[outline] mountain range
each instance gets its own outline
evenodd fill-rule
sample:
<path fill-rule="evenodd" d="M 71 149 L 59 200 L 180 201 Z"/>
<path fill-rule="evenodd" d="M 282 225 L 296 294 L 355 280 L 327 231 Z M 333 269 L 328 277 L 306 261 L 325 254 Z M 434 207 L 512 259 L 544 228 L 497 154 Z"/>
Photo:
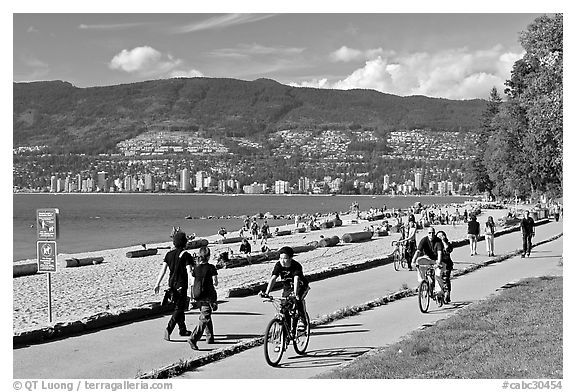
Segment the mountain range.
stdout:
<path fill-rule="evenodd" d="M 370 90 L 357 89 L 347 90 L 318 89 L 286 86 L 269 79 L 259 79 L 252 81 L 218 78 L 177 78 L 101 87 L 78 88 L 65 81 L 45 81 L 13 84 L 13 146 L 45 145 L 69 152 L 99 153 L 114 151 L 118 142 L 132 138 L 146 131 L 163 130 L 199 131 L 208 137 L 244 137 L 256 139 L 276 130 L 329 129 L 371 129 L 382 135 L 391 130 L 416 129 L 467 131 L 478 129 L 487 104 L 486 100 L 452 100 L 419 96 L 402 97 Z"/>

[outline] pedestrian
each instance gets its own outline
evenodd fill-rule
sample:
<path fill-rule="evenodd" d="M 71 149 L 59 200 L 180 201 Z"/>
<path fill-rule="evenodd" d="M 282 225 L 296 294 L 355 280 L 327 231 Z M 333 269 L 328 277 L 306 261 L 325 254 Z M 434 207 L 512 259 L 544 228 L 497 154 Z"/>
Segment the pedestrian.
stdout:
<path fill-rule="evenodd" d="M 480 233 L 480 226 L 474 214 L 470 214 L 470 220 L 468 223 L 468 236 L 471 254 L 471 256 L 477 255 L 477 243 L 478 237 Z"/>
<path fill-rule="evenodd" d="M 190 336 L 191 332 L 186 328 L 184 311 L 188 309 L 188 299 L 187 295 L 188 287 L 188 274 L 191 274 L 194 261 L 191 255 L 184 250 L 187 243 L 187 239 L 186 234 L 182 231 L 174 233 L 173 242 L 175 248 L 167 253 L 164 259 L 154 290 L 157 295 L 160 289 L 160 284 L 163 279 L 167 269 L 169 269 L 169 278 L 168 283 L 170 292 L 172 297 L 172 301 L 175 306 L 173 313 L 164 332 L 164 339 L 170 342 L 170 335 L 177 324 L 180 336 Z"/>
<path fill-rule="evenodd" d="M 264 223 L 261 228 L 261 244 L 259 245 L 263 245 L 267 244 L 267 240 L 270 235 L 270 229 L 268 224 L 267 221 L 264 221 Z"/>
<path fill-rule="evenodd" d="M 240 247 L 239 252 L 245 254 L 245 255 L 249 255 L 251 252 L 251 246 L 249 242 L 246 238 L 243 238 Z"/>
<path fill-rule="evenodd" d="M 212 312 L 217 309 L 217 295 L 215 287 L 218 285 L 217 268 L 213 265 L 208 263 L 210 256 L 210 251 L 208 247 L 204 246 L 198 250 L 199 264 L 192 270 L 192 276 L 194 280 L 193 285 L 192 295 L 198 306 L 200 313 L 198 324 L 187 341 L 193 350 L 198 350 L 197 343 L 206 330 L 206 341 L 209 345 L 214 343 L 214 333 L 212 317 Z"/>
<path fill-rule="evenodd" d="M 413 270 L 412 265 L 412 258 L 417 247 L 416 240 L 417 225 L 416 224 L 414 215 L 410 215 L 407 223 L 405 227 L 405 235 L 404 233 L 406 243 L 405 252 L 405 256 L 408 263 L 408 268 L 411 272 Z"/>
<path fill-rule="evenodd" d="M 530 217 L 530 212 L 526 209 L 525 215 L 520 224 L 522 234 L 523 242 L 523 252 L 521 257 L 523 258 L 527 256 L 529 257 L 531 252 L 532 244 L 532 238 L 535 234 L 535 223 L 532 217 Z"/>
<path fill-rule="evenodd" d="M 494 254 L 494 250 L 495 224 L 492 216 L 489 216 L 486 223 L 485 224 L 484 230 L 486 245 L 488 256 L 495 256 Z"/>
<path fill-rule="evenodd" d="M 438 231 L 437 236 L 442 242 L 443 247 L 442 252 L 442 259 L 443 267 L 439 272 L 441 276 L 443 284 L 444 294 L 444 302 L 448 304 L 451 302 L 451 273 L 453 269 L 453 262 L 450 255 L 453 249 L 451 242 L 449 241 L 445 232 L 443 231 Z"/>
<path fill-rule="evenodd" d="M 251 227 L 251 231 L 252 239 L 254 242 L 255 245 L 257 242 L 258 237 L 259 227 L 258 223 L 256 222 L 256 218 L 254 218 Z"/>

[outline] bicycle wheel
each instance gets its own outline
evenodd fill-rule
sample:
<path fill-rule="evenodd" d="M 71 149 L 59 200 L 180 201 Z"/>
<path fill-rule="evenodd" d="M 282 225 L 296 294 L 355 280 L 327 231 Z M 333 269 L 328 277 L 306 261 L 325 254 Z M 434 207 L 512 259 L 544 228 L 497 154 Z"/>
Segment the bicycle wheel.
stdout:
<path fill-rule="evenodd" d="M 309 342 L 310 334 L 310 318 L 307 312 L 305 316 L 306 318 L 306 326 L 302 325 L 301 319 L 297 324 L 297 328 L 295 333 L 295 337 L 293 341 L 293 346 L 296 352 L 301 355 L 305 354 Z"/>
<path fill-rule="evenodd" d="M 418 294 L 419 308 L 422 313 L 426 313 L 428 310 L 430 301 L 429 284 L 426 280 L 423 280 L 420 284 Z"/>
<path fill-rule="evenodd" d="M 277 319 L 272 319 L 269 323 L 266 329 L 264 339 L 264 351 L 266 362 L 271 366 L 277 366 L 282 358 L 285 348 L 285 332 L 281 321 Z"/>
<path fill-rule="evenodd" d="M 399 271 L 401 266 L 401 258 L 402 258 L 399 250 L 397 249 L 396 249 L 393 254 L 393 259 L 394 269 L 397 271 Z"/>

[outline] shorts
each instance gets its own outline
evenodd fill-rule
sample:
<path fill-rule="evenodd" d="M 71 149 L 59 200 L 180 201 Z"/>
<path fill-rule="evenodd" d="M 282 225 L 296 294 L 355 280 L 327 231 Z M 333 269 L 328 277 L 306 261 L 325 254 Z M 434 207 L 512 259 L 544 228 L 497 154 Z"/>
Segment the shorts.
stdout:
<path fill-rule="evenodd" d="M 468 234 L 468 239 L 473 240 L 477 240 L 477 235 L 473 234 Z"/>

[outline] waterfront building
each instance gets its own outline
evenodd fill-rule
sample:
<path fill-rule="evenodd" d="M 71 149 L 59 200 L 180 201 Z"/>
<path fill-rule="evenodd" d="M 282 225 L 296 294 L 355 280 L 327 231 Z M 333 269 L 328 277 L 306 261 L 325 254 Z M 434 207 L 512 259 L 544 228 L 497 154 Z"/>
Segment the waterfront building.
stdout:
<path fill-rule="evenodd" d="M 387 173 L 383 178 L 383 191 L 387 191 L 390 187 L 390 177 Z"/>
<path fill-rule="evenodd" d="M 97 173 L 97 184 L 96 184 L 100 191 L 105 192 L 109 191 L 108 190 L 108 180 L 107 175 L 109 174 L 105 171 L 101 171 Z"/>
<path fill-rule="evenodd" d="M 199 192 L 203 190 L 204 186 L 205 171 L 197 171 L 195 177 L 196 180 L 195 185 L 195 190 Z"/>
<path fill-rule="evenodd" d="M 50 191 L 51 193 L 55 193 L 57 188 L 57 183 L 58 177 L 54 175 L 52 175 L 50 179 Z"/>
<path fill-rule="evenodd" d="M 146 173 L 144 176 L 145 190 L 149 191 L 153 191 L 154 189 L 154 176 L 150 173 Z"/>
<path fill-rule="evenodd" d="M 243 192 L 247 194 L 260 194 L 265 193 L 266 189 L 266 184 L 262 184 L 254 183 L 252 184 L 243 186 Z"/>
<path fill-rule="evenodd" d="M 421 190 L 422 188 L 422 172 L 416 170 L 414 184 L 414 188 L 417 190 Z"/>
<path fill-rule="evenodd" d="M 190 173 L 188 169 L 189 168 L 185 168 L 181 171 L 180 182 L 180 190 L 185 192 L 189 192 L 191 190 Z"/>
<path fill-rule="evenodd" d="M 275 194 L 282 194 L 289 193 L 290 187 L 290 183 L 286 181 L 281 180 L 277 180 L 276 182 L 275 180 Z"/>

